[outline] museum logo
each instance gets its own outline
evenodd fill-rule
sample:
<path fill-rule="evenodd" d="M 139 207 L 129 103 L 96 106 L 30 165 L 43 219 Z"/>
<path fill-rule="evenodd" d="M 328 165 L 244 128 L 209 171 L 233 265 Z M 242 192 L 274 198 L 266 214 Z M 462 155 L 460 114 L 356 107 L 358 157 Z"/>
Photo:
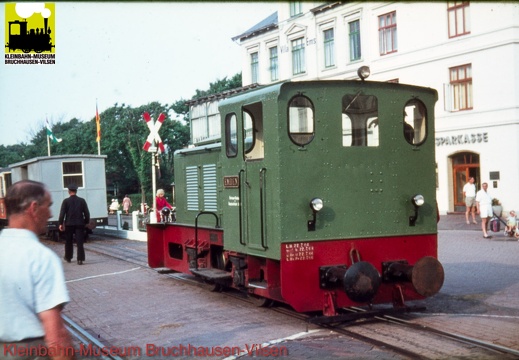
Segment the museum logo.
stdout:
<path fill-rule="evenodd" d="M 55 64 L 55 3 L 5 3 L 5 64 L 32 64 L 36 65 Z"/>

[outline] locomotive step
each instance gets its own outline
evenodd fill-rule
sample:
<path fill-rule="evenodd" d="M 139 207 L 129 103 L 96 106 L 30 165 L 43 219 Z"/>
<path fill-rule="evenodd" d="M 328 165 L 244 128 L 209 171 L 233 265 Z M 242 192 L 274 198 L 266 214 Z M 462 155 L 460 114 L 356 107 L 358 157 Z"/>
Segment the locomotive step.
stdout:
<path fill-rule="evenodd" d="M 189 270 L 193 274 L 209 280 L 231 280 L 232 278 L 231 273 L 226 271 L 212 268 L 203 268 L 195 269 L 193 268 Z"/>

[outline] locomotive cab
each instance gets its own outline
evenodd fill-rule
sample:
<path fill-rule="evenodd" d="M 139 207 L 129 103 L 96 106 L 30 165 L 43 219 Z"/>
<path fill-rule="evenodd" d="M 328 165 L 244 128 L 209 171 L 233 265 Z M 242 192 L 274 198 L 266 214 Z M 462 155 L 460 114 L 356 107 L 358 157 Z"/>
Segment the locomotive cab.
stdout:
<path fill-rule="evenodd" d="M 434 110 L 437 94 L 435 90 L 407 85 L 361 81 L 311 81 L 280 83 L 236 95 L 221 102 L 219 107 L 222 133 L 221 142 L 179 151 L 175 154 L 177 220 L 175 224 L 148 225 L 151 267 L 165 266 L 178 271 L 190 272 L 217 283 L 245 290 L 255 297 L 283 302 L 302 312 L 322 310 L 325 315 L 333 315 L 342 307 L 362 304 L 389 303 L 402 306 L 404 301 L 420 299 L 438 292 L 443 282 L 443 269 L 437 259 L 437 234 L 435 197 Z"/>

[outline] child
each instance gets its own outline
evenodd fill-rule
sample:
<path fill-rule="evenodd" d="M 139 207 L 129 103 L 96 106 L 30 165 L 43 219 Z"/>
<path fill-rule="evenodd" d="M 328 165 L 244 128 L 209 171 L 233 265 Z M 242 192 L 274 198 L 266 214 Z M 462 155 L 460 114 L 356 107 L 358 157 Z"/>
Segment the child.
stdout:
<path fill-rule="evenodd" d="M 517 230 L 517 221 L 516 214 L 514 210 L 511 210 L 507 219 L 507 225 L 505 229 L 506 234 L 507 232 L 511 236 L 515 234 L 515 237 L 519 237 L 519 233 Z"/>

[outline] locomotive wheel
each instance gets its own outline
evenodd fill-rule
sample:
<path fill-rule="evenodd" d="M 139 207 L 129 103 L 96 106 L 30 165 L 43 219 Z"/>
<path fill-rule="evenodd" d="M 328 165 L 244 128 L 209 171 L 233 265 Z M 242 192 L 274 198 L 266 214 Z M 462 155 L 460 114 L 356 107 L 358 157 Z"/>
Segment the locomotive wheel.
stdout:
<path fill-rule="evenodd" d="M 32 50 L 28 49 L 23 49 L 21 50 L 25 53 L 28 53 Z"/>
<path fill-rule="evenodd" d="M 248 296 L 251 301 L 255 306 L 260 307 L 268 307 L 272 306 L 273 302 L 273 300 L 252 294 L 249 294 Z"/>

